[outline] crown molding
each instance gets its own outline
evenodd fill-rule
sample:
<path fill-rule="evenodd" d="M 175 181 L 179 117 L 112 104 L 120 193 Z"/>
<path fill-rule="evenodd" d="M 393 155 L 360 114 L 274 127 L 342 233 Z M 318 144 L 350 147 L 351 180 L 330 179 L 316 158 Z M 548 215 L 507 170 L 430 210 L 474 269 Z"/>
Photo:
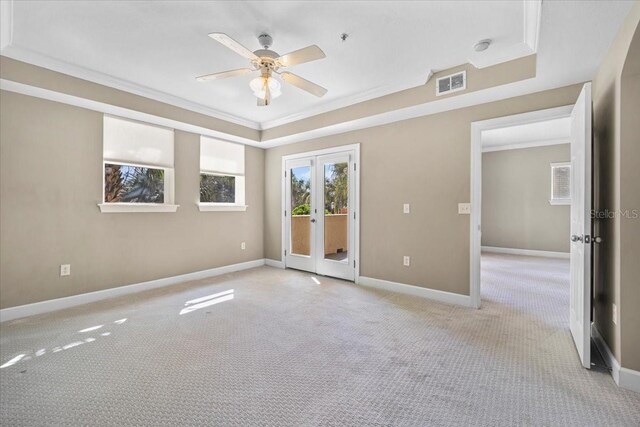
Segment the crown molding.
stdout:
<path fill-rule="evenodd" d="M 13 0 L 0 1 L 0 50 L 4 50 L 7 46 L 11 45 L 13 33 Z"/>
<path fill-rule="evenodd" d="M 571 138 L 556 138 L 554 139 L 549 139 L 534 141 L 529 141 L 516 143 L 512 143 L 493 146 L 483 146 L 482 151 L 483 153 L 517 149 L 531 148 L 549 146 L 567 144 L 571 143 Z"/>
<path fill-rule="evenodd" d="M 332 111 L 377 98 L 387 95 L 419 86 L 426 83 L 431 72 L 431 71 L 426 72 L 417 79 L 381 86 L 373 89 L 337 99 L 299 112 L 276 119 L 265 121 L 261 123 L 261 130 L 266 130 L 324 113 Z"/>
<path fill-rule="evenodd" d="M 315 129 L 308 131 L 263 141 L 260 146 L 265 149 L 304 141 L 383 125 L 444 112 L 507 99 L 568 86 L 585 82 L 581 80 L 566 81 L 560 84 L 544 85 L 533 79 L 512 83 L 502 86 L 494 87 L 413 106 L 376 115 Z"/>
<path fill-rule="evenodd" d="M 159 91 L 122 79 L 103 73 L 56 59 L 11 43 L 1 50 L 0 54 L 10 58 L 78 78 L 161 102 L 215 118 L 257 130 L 261 129 L 259 123 L 241 118 L 182 98 Z"/>
<path fill-rule="evenodd" d="M 542 5 L 542 0 L 523 0 L 523 34 L 522 43 L 512 46 L 506 47 L 502 47 L 500 51 L 490 50 L 479 55 L 477 54 L 468 59 L 468 62 L 476 68 L 484 68 L 537 53 L 540 28 Z"/>

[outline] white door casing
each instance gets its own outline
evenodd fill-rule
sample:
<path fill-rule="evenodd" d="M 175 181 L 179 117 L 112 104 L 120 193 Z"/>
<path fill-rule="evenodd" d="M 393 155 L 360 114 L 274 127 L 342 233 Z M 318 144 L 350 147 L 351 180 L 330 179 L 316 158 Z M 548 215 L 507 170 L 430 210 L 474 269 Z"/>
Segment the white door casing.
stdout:
<path fill-rule="evenodd" d="M 282 235 L 283 259 L 285 268 L 293 268 L 319 274 L 357 282 L 359 277 L 359 153 L 359 144 L 350 145 L 285 156 L 282 159 L 283 178 L 282 193 L 283 214 L 282 221 Z M 325 231 L 326 221 L 324 207 L 324 173 L 325 165 L 348 162 L 348 194 L 347 233 L 346 256 L 340 256 L 340 260 L 325 257 Z M 298 254 L 294 253 L 292 241 L 292 221 L 305 221 L 299 217 L 294 219 L 292 215 L 291 182 L 293 169 L 304 168 L 297 170 L 305 173 L 309 170 L 310 189 L 311 193 L 309 218 L 310 242 L 308 250 L 300 250 L 298 245 L 298 252 L 306 252 Z"/>

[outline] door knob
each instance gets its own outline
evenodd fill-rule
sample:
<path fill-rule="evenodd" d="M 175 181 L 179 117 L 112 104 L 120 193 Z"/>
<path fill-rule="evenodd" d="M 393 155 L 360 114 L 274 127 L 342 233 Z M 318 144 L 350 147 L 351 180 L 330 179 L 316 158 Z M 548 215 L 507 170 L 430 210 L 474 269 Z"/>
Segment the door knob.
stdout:
<path fill-rule="evenodd" d="M 310 219 L 311 223 L 315 223 L 316 221 L 316 219 L 311 219 L 311 221 Z"/>
<path fill-rule="evenodd" d="M 597 236 L 593 238 L 593 242 L 598 244 L 602 242 L 602 238 L 598 236 Z"/>
<path fill-rule="evenodd" d="M 574 242 L 582 242 L 584 237 L 576 235 L 572 235 L 571 237 L 571 241 Z"/>

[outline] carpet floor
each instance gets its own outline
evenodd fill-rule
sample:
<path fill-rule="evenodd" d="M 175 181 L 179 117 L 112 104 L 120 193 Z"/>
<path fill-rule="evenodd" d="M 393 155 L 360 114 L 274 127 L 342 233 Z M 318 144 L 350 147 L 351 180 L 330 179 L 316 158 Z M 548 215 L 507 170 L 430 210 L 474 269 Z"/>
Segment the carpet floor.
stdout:
<path fill-rule="evenodd" d="M 362 426 L 640 426 L 640 395 L 617 387 L 608 373 L 581 368 L 568 329 L 568 262 L 560 260 L 489 254 L 483 257 L 482 309 L 476 310 L 378 290 L 300 272 L 263 267 L 0 324 L 0 425 L 9 426 L 117 425 Z"/>

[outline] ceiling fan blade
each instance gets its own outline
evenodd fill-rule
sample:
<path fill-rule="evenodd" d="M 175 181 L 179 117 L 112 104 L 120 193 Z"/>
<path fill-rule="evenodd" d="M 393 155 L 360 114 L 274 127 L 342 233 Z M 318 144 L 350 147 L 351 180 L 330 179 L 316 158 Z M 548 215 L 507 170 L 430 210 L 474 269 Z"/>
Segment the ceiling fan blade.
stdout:
<path fill-rule="evenodd" d="M 197 81 L 208 81 L 221 79 L 225 78 L 238 76 L 250 73 L 250 72 L 255 71 L 249 68 L 242 68 L 240 69 L 231 70 L 212 74 L 210 74 L 197 77 L 196 78 Z"/>
<path fill-rule="evenodd" d="M 324 58 L 326 57 L 325 53 L 316 45 L 312 45 L 281 56 L 275 60 L 282 67 L 287 67 L 312 61 Z"/>
<path fill-rule="evenodd" d="M 322 97 L 327 93 L 327 89 L 320 86 L 290 72 L 284 72 L 280 74 L 283 80 L 287 82 L 318 97 Z"/>
<path fill-rule="evenodd" d="M 224 33 L 210 33 L 209 36 L 240 55 L 252 61 L 259 61 L 259 58 L 250 50 Z"/>

